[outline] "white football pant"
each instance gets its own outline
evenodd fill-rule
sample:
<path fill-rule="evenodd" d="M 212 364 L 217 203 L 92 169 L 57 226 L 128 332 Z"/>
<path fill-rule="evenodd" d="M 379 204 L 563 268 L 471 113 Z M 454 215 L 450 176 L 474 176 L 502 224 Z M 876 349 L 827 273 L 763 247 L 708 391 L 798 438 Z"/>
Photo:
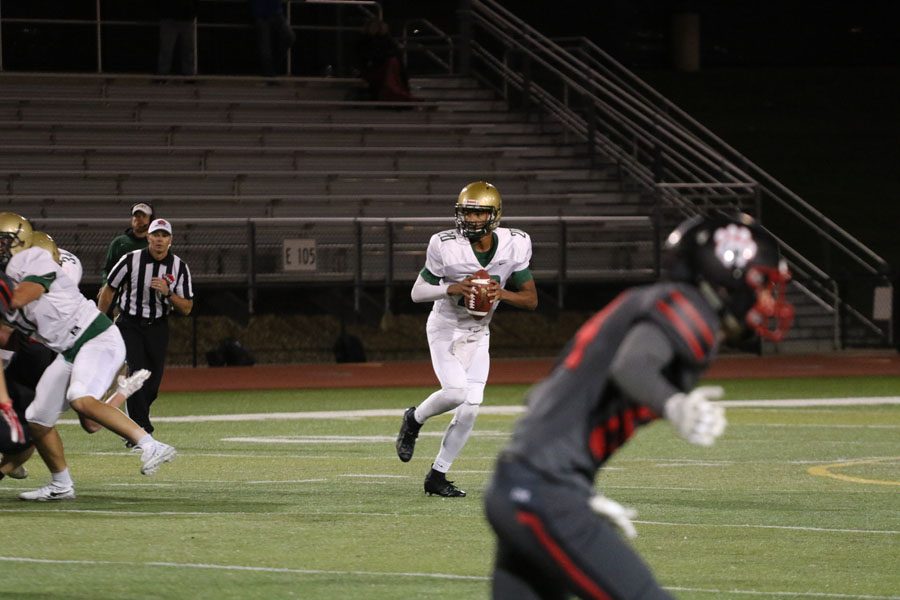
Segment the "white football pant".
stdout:
<path fill-rule="evenodd" d="M 40 379 L 36 388 L 34 400 L 26 411 L 26 420 L 48 427 L 54 426 L 61 414 L 67 410 L 71 401 L 88 396 L 101 400 L 125 359 L 126 352 L 124 343 L 117 327 L 111 326 L 99 335 L 85 343 L 78 352 L 72 364 L 59 355 L 46 369 Z"/>
<path fill-rule="evenodd" d="M 484 388 L 489 373 L 490 361 L 489 351 L 490 333 L 487 325 L 480 325 L 462 329 L 435 313 L 430 314 L 426 328 L 433 368 L 442 388 L 432 394 L 417 407 L 415 417 L 421 424 L 433 416 L 456 409 L 454 417 L 446 431 L 434 467 L 438 471 L 447 472 L 453 461 L 464 446 L 473 428 L 478 409 L 483 401 Z"/>

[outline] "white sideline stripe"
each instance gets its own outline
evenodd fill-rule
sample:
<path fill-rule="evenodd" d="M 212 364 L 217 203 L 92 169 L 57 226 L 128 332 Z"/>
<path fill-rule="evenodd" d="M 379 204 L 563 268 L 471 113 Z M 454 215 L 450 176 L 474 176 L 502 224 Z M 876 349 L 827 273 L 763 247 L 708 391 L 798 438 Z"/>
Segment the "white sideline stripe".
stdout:
<path fill-rule="evenodd" d="M 762 591 L 733 589 L 725 590 L 719 589 L 697 588 L 674 586 L 665 586 L 665 589 L 678 592 L 687 592 L 706 593 L 719 595 L 724 594 L 736 594 L 756 596 L 810 597 L 825 598 L 845 598 L 869 600 L 900 600 L 900 596 L 892 596 L 849 594 L 818 592 L 796 592 L 774 591 Z"/>
<path fill-rule="evenodd" d="M 490 577 L 436 573 L 353 571 L 347 571 L 312 569 L 302 569 L 279 567 L 265 567 L 234 565 L 224 565 L 197 563 L 145 562 L 86 560 L 40 559 L 26 557 L 16 557 L 0 556 L 0 562 L 63 565 L 160 567 L 190 569 L 236 571 L 306 575 L 337 575 L 402 577 L 475 581 L 489 581 Z M 856 598 L 866 600 L 900 600 L 899 596 L 884 596 L 813 592 L 795 592 L 742 590 L 736 589 L 724 590 L 675 586 L 665 586 L 666 590 L 675 591 L 720 594 L 724 593 L 763 596 L 811 597 L 832 598 Z"/>
<path fill-rule="evenodd" d="M 20 509 L 0 509 L 0 513 L 25 513 L 56 514 L 62 513 L 112 515 L 153 516 L 206 516 L 211 517 L 230 516 L 313 516 L 335 515 L 350 516 L 378 516 L 395 518 L 400 515 L 393 513 L 353 512 L 348 511 L 340 512 L 323 511 L 319 512 L 249 512 L 241 511 L 219 512 L 181 511 L 129 511 L 94 509 L 49 509 L 45 510 L 28 508 Z M 647 525 L 686 527 L 721 527 L 747 529 L 770 529 L 838 533 L 882 534 L 897 535 L 900 531 L 887 530 L 845 529 L 792 526 L 741 524 L 723 524 L 683 523 L 634 520 L 635 523 Z M 424 514 L 408 514 L 404 516 L 432 516 Z"/>
<path fill-rule="evenodd" d="M 401 417 L 404 409 L 367 409 L 363 410 L 287 412 L 175 416 L 163 417 L 154 417 L 154 421 L 173 423 L 218 422 L 288 420 L 355 419 L 377 417 Z M 765 407 L 777 408 L 794 407 L 875 405 L 889 405 L 900 404 L 900 397 L 896 396 L 878 397 L 764 400 L 732 400 L 717 402 L 727 408 L 732 407 L 740 408 Z M 524 406 L 480 406 L 479 414 L 502 415 L 517 415 L 524 412 Z M 67 425 L 75 425 L 79 423 L 76 419 L 64 419 L 57 422 Z"/>
<path fill-rule="evenodd" d="M 351 478 L 373 478 L 377 479 L 386 478 L 403 479 L 407 479 L 411 477 L 407 475 L 383 474 L 339 474 L 338 477 Z"/>
<path fill-rule="evenodd" d="M 350 571 L 312 569 L 303 569 L 276 567 L 262 567 L 235 565 L 224 565 L 197 563 L 151 562 L 112 561 L 96 560 L 39 559 L 23 557 L 12 557 L 0 556 L 0 561 L 13 562 L 47 564 L 63 564 L 97 566 L 106 565 L 152 567 L 172 567 L 176 568 L 279 573 L 310 575 L 345 575 L 403 577 L 460 580 L 486 581 L 488 577 L 437 573 L 397 572 Z"/>
<path fill-rule="evenodd" d="M 316 479 L 310 479 L 288 480 L 255 480 L 249 481 L 243 482 L 251 485 L 270 484 L 287 484 L 310 483 L 326 482 L 328 480 L 323 478 Z"/>
<path fill-rule="evenodd" d="M 651 525 L 670 526 L 699 527 L 720 527 L 750 529 L 770 529 L 785 530 L 808 531 L 838 533 L 853 533 L 899 535 L 900 531 L 886 530 L 850 529 L 827 528 L 796 526 L 766 525 L 748 524 L 713 524 L 691 523 L 680 523 L 634 520 L 635 523 Z"/>

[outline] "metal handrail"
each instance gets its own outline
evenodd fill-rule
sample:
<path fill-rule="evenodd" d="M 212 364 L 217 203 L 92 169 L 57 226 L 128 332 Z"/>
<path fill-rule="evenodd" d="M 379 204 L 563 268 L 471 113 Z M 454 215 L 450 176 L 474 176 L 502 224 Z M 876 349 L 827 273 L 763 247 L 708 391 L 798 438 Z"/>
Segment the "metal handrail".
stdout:
<path fill-rule="evenodd" d="M 550 40 L 493 0 L 470 0 L 472 28 L 485 36 L 484 41 L 475 33 L 471 42 L 472 56 L 480 60 L 484 70 L 472 72 L 503 94 L 509 87 L 522 93 L 526 102 L 534 102 L 572 132 L 620 162 L 622 170 L 666 204 L 687 215 L 701 210 L 692 194 L 704 199 L 743 201 L 752 199 L 758 215 L 763 201 L 772 202 L 830 246 L 869 276 L 886 276 L 890 270 L 887 262 L 655 91 L 590 42 L 584 42 L 591 52 L 575 54 L 562 47 L 570 40 Z M 865 327 L 890 340 L 892 334 L 841 300 L 827 266 L 823 268 L 784 242 L 785 256 L 803 272 L 829 285 L 815 287 L 829 305 L 839 304 Z M 509 51 L 524 57 L 524 68 L 512 69 L 505 61 Z M 543 80 L 532 80 L 531 67 L 539 68 Z M 489 73 L 502 79 L 499 85 L 490 82 Z M 591 120 L 599 121 L 602 114 L 602 134 Z M 771 223 L 777 231 L 779 222 Z"/>
<path fill-rule="evenodd" d="M 125 26 L 158 27 L 159 23 L 155 20 L 132 20 L 102 19 L 101 0 L 95 0 L 95 19 L 59 19 L 38 17 L 32 18 L 2 18 L 2 0 L 0 0 L 0 73 L 4 70 L 2 47 L 2 23 L 37 23 L 59 25 L 93 25 L 95 29 L 97 73 L 104 73 L 102 57 L 103 39 L 102 31 L 104 26 Z M 358 27 L 309 25 L 291 25 L 292 5 L 297 4 L 313 4 L 357 7 L 368 16 L 382 20 L 384 15 L 379 0 L 280 0 L 286 4 L 286 18 L 291 29 L 315 31 L 358 31 Z M 198 29 L 244 29 L 251 28 L 253 24 L 217 23 L 199 22 L 197 18 L 193 18 L 194 58 L 194 72 L 197 73 L 198 61 Z M 244 3 L 246 0 L 199 0 L 204 3 L 215 4 L 227 3 L 231 4 Z M 287 49 L 287 64 L 289 73 L 291 62 L 290 49 Z M 374 6 L 374 14 L 367 9 Z"/>
<path fill-rule="evenodd" d="M 818 229 L 835 245 L 871 274 L 882 274 L 887 268 L 887 262 L 856 238 L 827 217 L 685 112 L 624 67 L 590 40 L 583 38 L 559 38 L 558 42 L 578 41 L 580 46 L 590 51 L 583 58 L 593 69 L 605 72 L 615 78 L 619 86 L 635 90 L 641 94 L 632 98 L 669 116 L 670 123 L 685 135 L 690 136 L 729 158 L 731 163 L 738 163 L 760 183 L 763 193 L 769 194 L 773 200 L 802 220 L 811 227 Z M 810 215 L 802 215 L 801 209 Z"/>
<path fill-rule="evenodd" d="M 410 50 L 421 50 L 425 55 L 448 73 L 453 73 L 455 48 L 453 38 L 440 29 L 427 19 L 411 19 L 404 22 L 401 40 L 401 48 L 403 52 L 403 59 L 404 65 L 408 65 L 408 55 Z M 439 56 L 429 47 L 421 42 L 425 39 L 429 40 L 434 39 L 447 47 L 447 59 L 445 60 Z M 428 34 L 424 37 L 411 38 L 419 33 L 419 27 L 427 30 Z M 417 44 L 413 47 L 413 41 Z"/>

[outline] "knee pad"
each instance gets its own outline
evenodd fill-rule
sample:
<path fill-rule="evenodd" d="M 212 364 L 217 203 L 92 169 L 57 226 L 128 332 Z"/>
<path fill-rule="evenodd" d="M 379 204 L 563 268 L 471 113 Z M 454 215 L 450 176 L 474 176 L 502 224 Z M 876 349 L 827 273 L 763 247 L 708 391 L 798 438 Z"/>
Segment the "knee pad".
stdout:
<path fill-rule="evenodd" d="M 442 390 L 442 395 L 445 400 L 457 406 L 461 405 L 466 401 L 468 390 L 464 388 L 449 387 Z"/>
<path fill-rule="evenodd" d="M 473 427 L 479 410 L 479 405 L 467 403 L 463 403 L 457 407 L 453 421 L 464 427 Z"/>

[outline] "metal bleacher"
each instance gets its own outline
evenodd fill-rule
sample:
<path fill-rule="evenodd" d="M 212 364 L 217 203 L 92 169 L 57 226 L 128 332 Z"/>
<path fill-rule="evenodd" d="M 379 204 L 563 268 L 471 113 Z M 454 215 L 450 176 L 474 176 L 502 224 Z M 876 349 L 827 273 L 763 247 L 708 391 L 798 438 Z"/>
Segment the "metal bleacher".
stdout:
<path fill-rule="evenodd" d="M 639 194 L 625 190 L 616 164 L 589 160 L 584 144 L 571 138 L 558 124 L 544 122 L 525 112 L 512 111 L 491 92 L 464 78 L 438 77 L 413 80 L 413 90 L 420 101 L 403 104 L 356 101 L 360 80 L 333 78 L 286 79 L 268 86 L 256 78 L 197 77 L 188 82 L 174 79 L 165 84 L 144 76 L 4 74 L 0 75 L 0 180 L 3 186 L 1 200 L 25 213 L 48 218 L 80 217 L 86 214 L 119 215 L 123 204 L 151 199 L 160 213 L 175 218 L 208 216 L 225 217 L 355 217 L 438 216 L 447 214 L 454 195 L 469 180 L 483 178 L 494 182 L 505 193 L 508 215 L 560 215 L 632 214 L 640 203 Z"/>

